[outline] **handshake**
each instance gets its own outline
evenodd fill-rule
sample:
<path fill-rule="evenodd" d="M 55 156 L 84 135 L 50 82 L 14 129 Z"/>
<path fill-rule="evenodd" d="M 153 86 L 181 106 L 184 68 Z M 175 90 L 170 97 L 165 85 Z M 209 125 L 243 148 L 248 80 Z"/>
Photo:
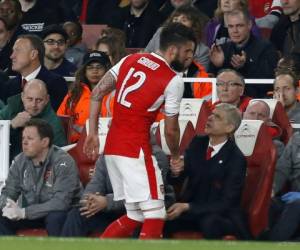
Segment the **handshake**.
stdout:
<path fill-rule="evenodd" d="M 25 208 L 20 208 L 15 201 L 12 200 L 8 198 L 5 206 L 2 210 L 2 215 L 3 217 L 7 217 L 8 219 L 16 221 L 25 218 Z"/>

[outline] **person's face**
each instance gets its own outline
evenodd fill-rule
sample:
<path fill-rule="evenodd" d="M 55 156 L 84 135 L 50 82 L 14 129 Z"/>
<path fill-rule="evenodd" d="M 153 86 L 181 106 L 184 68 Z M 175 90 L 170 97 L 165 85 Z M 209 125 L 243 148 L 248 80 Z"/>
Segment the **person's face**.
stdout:
<path fill-rule="evenodd" d="M 220 6 L 223 13 L 229 12 L 239 8 L 240 4 L 240 0 L 220 0 Z"/>
<path fill-rule="evenodd" d="M 288 75 L 280 75 L 275 78 L 274 89 L 274 98 L 279 101 L 281 102 L 284 107 L 289 107 L 295 104 L 297 100 L 297 89 L 293 85 L 293 78 Z"/>
<path fill-rule="evenodd" d="M 103 77 L 106 72 L 105 67 L 103 67 L 103 65 L 98 62 L 92 62 L 86 66 L 86 77 L 88 80 L 92 85 L 96 85 L 102 77 Z"/>
<path fill-rule="evenodd" d="M 217 78 L 217 95 L 221 103 L 227 103 L 235 105 L 240 101 L 240 97 L 242 96 L 244 91 L 244 87 L 240 79 L 235 73 L 231 72 L 224 72 L 220 74 L 219 74 Z"/>
<path fill-rule="evenodd" d="M 12 61 L 12 70 L 13 70 L 22 74 L 22 72 L 26 70 L 30 66 L 32 62 L 37 56 L 38 52 L 32 48 L 30 41 L 28 39 L 20 38 L 15 43 L 13 47 L 13 51 L 10 57 Z"/>
<path fill-rule="evenodd" d="M 251 21 L 247 22 L 241 13 L 237 15 L 228 16 L 227 20 L 228 28 L 228 33 L 231 40 L 233 42 L 237 44 L 243 43 L 245 41 L 249 38 L 251 29 Z"/>
<path fill-rule="evenodd" d="M 10 1 L 4 1 L 0 3 L 0 17 L 4 18 L 6 21 L 8 25 L 9 29 L 11 29 L 15 27 L 19 20 L 19 17 L 14 4 Z"/>
<path fill-rule="evenodd" d="M 185 67 L 190 64 L 194 54 L 195 49 L 195 45 L 193 42 L 189 41 L 183 45 L 176 47 L 174 54 L 174 58 L 171 63 L 171 66 L 175 71 L 180 72 L 181 72 L 186 69 Z"/>
<path fill-rule="evenodd" d="M 192 22 L 186 15 L 180 14 L 182 15 L 175 16 L 172 21 L 173 22 L 180 23 L 186 26 L 187 27 L 191 28 L 192 26 Z"/>
<path fill-rule="evenodd" d="M 23 152 L 28 158 L 33 159 L 40 157 L 39 156 L 47 146 L 49 139 L 47 138 L 41 138 L 36 127 L 32 126 L 28 127 L 25 127 L 23 131 L 22 138 L 22 146 Z"/>
<path fill-rule="evenodd" d="M 192 3 L 191 2 L 191 0 L 172 0 L 170 1 L 172 5 L 175 9 L 184 5 Z"/>
<path fill-rule="evenodd" d="M 231 124 L 229 124 L 227 117 L 227 113 L 221 109 L 215 108 L 212 112 L 212 114 L 208 117 L 207 122 L 205 126 L 205 133 L 209 135 L 209 136 L 213 135 L 214 136 L 225 136 L 229 134 L 234 130 L 234 126 Z"/>
<path fill-rule="evenodd" d="M 48 36 L 44 38 L 45 52 L 45 57 L 55 62 L 60 61 L 64 56 L 66 49 L 66 42 L 63 36 L 59 34 L 55 33 L 51 34 L 48 35 Z"/>
<path fill-rule="evenodd" d="M 249 105 L 246 110 L 243 117 L 244 119 L 253 120 L 260 120 L 266 122 L 270 120 L 269 117 L 269 110 L 266 104 L 260 102 L 256 102 L 256 103 Z"/>
<path fill-rule="evenodd" d="M 106 54 L 109 58 L 112 65 L 114 65 L 113 59 L 108 46 L 106 45 L 108 44 L 100 43 L 97 48 L 96 50 L 97 50 Z"/>
<path fill-rule="evenodd" d="M 68 40 L 68 45 L 71 46 L 75 45 L 79 40 L 79 36 L 78 38 L 76 31 L 76 27 L 75 24 L 71 23 L 68 23 L 63 26 L 64 29 L 68 35 L 69 39 Z"/>
<path fill-rule="evenodd" d="M 49 100 L 49 97 L 45 89 L 38 87 L 40 86 L 34 85 L 36 86 L 31 86 L 25 87 L 24 91 L 22 94 L 22 100 L 24 108 L 24 110 L 28 112 L 30 115 L 34 117 L 41 113 L 47 104 Z"/>
<path fill-rule="evenodd" d="M 4 23 L 0 20 L 0 48 L 4 47 L 8 41 L 9 39 L 9 32 L 6 28 Z"/>
<path fill-rule="evenodd" d="M 282 7 L 283 9 L 283 13 L 288 16 L 297 14 L 300 10 L 300 1 L 298 0 L 281 0 Z"/>
<path fill-rule="evenodd" d="M 150 1 L 148 0 L 130 0 L 130 2 L 131 6 L 132 6 L 137 9 L 141 9 L 145 7 L 145 5 Z"/>

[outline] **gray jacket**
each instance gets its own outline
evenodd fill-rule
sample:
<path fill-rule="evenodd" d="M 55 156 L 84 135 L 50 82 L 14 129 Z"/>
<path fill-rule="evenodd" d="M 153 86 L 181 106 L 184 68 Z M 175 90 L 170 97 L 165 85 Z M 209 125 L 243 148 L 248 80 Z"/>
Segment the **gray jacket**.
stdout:
<path fill-rule="evenodd" d="M 118 213 L 125 212 L 125 209 L 123 201 L 113 201 L 113 192 L 110 180 L 109 179 L 105 158 L 102 156 L 97 160 L 96 165 L 95 173 L 91 180 L 87 185 L 85 189 L 84 194 L 100 192 L 100 195 L 106 196 L 108 203 L 107 208 L 103 211 L 108 212 L 114 212 Z M 168 170 L 169 164 L 167 157 L 160 148 L 160 147 L 156 145 L 152 145 L 152 151 L 158 163 L 158 165 L 162 171 L 162 174 L 165 185 L 165 201 L 166 207 L 168 207 L 175 202 L 175 194 L 172 186 L 166 184 L 166 175 Z"/>
<path fill-rule="evenodd" d="M 79 200 L 81 188 L 77 167 L 75 162 L 70 155 L 55 145 L 50 147 L 46 160 L 40 165 L 42 169 L 38 172 L 32 161 L 22 153 L 17 156 L 10 167 L 8 176 L 0 197 L 0 206 L 1 210 L 5 206 L 7 198 L 10 198 L 15 201 L 21 198 L 21 207 L 25 208 L 25 217 L 28 219 L 35 219 L 43 217 L 52 211 L 64 211 L 68 209 Z"/>
<path fill-rule="evenodd" d="M 293 135 L 286 146 L 281 156 L 277 161 L 275 173 L 273 187 L 274 193 L 275 195 L 280 192 L 287 182 L 289 182 L 292 191 L 300 192 L 300 133 L 296 131 Z"/>

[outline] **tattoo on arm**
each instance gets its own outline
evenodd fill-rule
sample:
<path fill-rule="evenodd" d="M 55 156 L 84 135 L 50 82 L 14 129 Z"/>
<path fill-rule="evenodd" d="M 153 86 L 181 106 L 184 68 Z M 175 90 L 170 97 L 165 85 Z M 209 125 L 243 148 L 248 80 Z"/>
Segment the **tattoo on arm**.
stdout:
<path fill-rule="evenodd" d="M 115 89 L 116 81 L 115 77 L 113 76 L 111 72 L 108 71 L 102 78 L 99 82 L 94 88 L 92 92 L 91 99 L 94 101 L 98 101 L 102 100 L 102 98 L 113 90 Z"/>

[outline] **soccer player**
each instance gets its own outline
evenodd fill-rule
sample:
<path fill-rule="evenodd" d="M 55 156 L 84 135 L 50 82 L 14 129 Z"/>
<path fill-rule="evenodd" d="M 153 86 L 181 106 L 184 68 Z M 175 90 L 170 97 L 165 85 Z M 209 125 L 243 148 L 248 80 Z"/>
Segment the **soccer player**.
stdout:
<path fill-rule="evenodd" d="M 185 62 L 195 50 L 196 40 L 193 30 L 175 22 L 164 28 L 161 34 L 159 51 L 155 53 L 140 53 L 127 56 L 118 63 L 104 76 L 93 90 L 91 103 L 89 133 L 84 144 L 84 152 L 91 158 L 96 158 L 99 152 L 98 125 L 99 108 L 103 97 L 114 89 L 116 89 L 114 108 L 114 114 L 106 142 L 104 153 L 109 175 L 113 188 L 114 200 L 124 200 L 127 214 L 111 224 L 102 234 L 102 238 L 114 238 L 128 237 L 142 224 L 140 239 L 161 238 L 166 213 L 163 198 L 163 185 L 160 171 L 152 154 L 150 142 L 150 128 L 163 102 L 165 113 L 165 134 L 167 143 L 171 153 L 171 162 L 176 162 L 180 160 L 179 153 L 179 130 L 178 119 L 179 107 L 183 92 L 184 86 L 183 82 L 170 67 L 179 72 L 183 67 Z"/>

